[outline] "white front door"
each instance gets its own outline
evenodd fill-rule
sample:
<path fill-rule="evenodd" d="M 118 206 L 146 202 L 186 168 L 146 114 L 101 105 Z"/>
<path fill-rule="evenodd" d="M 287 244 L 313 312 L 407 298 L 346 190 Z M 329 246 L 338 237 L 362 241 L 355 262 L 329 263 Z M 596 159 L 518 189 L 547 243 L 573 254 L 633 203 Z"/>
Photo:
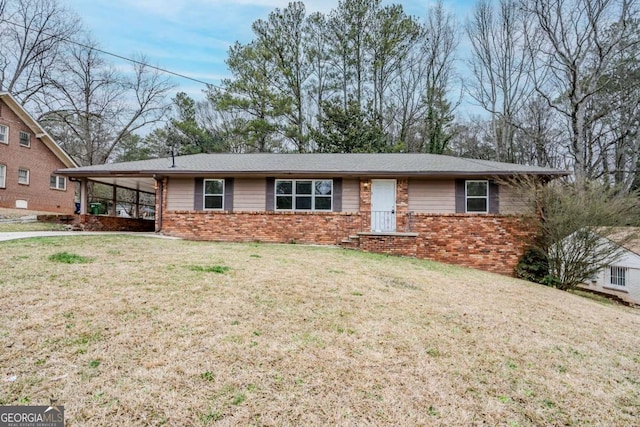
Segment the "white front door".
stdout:
<path fill-rule="evenodd" d="M 396 180 L 372 180 L 371 201 L 371 231 L 376 232 L 396 232 Z"/>

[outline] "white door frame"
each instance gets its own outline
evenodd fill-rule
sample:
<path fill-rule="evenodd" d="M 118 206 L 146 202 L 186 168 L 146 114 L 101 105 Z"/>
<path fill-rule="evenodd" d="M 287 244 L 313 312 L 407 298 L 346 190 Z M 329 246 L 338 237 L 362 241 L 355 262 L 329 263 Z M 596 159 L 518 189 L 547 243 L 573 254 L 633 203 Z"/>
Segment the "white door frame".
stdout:
<path fill-rule="evenodd" d="M 393 179 L 371 179 L 371 231 L 376 232 L 396 232 L 396 206 L 397 180 Z M 393 191 L 389 191 L 391 188 Z"/>

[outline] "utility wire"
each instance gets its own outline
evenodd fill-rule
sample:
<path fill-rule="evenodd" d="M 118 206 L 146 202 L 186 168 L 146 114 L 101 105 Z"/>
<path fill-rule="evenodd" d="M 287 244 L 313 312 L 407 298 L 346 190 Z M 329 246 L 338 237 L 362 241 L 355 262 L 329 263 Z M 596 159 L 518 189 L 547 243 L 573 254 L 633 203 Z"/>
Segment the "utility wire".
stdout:
<path fill-rule="evenodd" d="M 217 85 L 192 77 L 176 72 L 140 61 L 117 54 L 92 46 L 87 45 L 77 41 L 56 35 L 44 32 L 40 33 L 49 37 L 56 38 L 63 42 L 73 44 L 84 48 L 89 49 L 136 64 L 151 68 L 163 73 L 171 75 L 205 85 L 209 87 L 214 87 L 226 91 L 227 89 Z M 4 18 L 0 18 L 0 23 L 4 23 L 18 27 L 19 27 L 27 31 L 33 31 L 33 30 L 23 25 L 9 21 Z"/>

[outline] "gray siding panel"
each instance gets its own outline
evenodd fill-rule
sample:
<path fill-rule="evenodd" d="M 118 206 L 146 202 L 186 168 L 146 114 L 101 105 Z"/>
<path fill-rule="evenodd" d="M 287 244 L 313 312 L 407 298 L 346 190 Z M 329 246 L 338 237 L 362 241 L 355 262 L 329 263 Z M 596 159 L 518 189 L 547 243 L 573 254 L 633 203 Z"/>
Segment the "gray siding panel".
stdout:
<path fill-rule="evenodd" d="M 358 179 L 342 179 L 342 212 L 359 212 L 360 196 L 360 183 Z"/>
<path fill-rule="evenodd" d="M 253 179 L 236 178 L 234 181 L 233 211 L 256 212 L 265 211 L 266 199 L 266 194 L 265 179 L 257 178 Z"/>
<path fill-rule="evenodd" d="M 342 196 L 343 192 L 342 185 L 342 178 L 333 178 L 333 212 L 342 212 Z"/>
<path fill-rule="evenodd" d="M 195 201 L 194 196 L 194 180 L 191 178 L 187 179 L 169 178 L 167 186 L 166 200 L 167 206 L 167 210 L 193 210 Z"/>
<path fill-rule="evenodd" d="M 465 213 L 466 211 L 466 181 L 463 179 L 455 179 L 455 205 L 456 213 Z"/>
<path fill-rule="evenodd" d="M 529 200 L 521 194 L 514 188 L 508 185 L 500 185 L 499 196 L 500 202 L 500 213 L 508 215 L 527 214 L 532 214 L 535 212 L 533 208 L 534 205 L 533 200 Z"/>
<path fill-rule="evenodd" d="M 456 212 L 455 189 L 455 182 L 453 179 L 445 180 L 425 180 L 413 179 L 409 181 L 409 210 L 415 212 L 423 213 L 448 214 Z"/>

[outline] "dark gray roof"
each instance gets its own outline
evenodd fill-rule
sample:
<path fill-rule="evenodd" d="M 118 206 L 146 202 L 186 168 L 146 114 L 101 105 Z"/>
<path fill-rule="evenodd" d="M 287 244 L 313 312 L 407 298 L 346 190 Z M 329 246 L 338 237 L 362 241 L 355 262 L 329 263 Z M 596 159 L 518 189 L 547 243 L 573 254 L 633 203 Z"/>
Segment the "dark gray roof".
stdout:
<path fill-rule="evenodd" d="M 566 171 L 556 169 L 430 154 L 401 153 L 385 154 L 276 154 L 260 153 L 258 154 L 198 154 L 175 157 L 175 167 L 171 167 L 172 163 L 171 158 L 166 158 L 63 169 L 56 172 L 64 175 L 79 176 L 136 175 L 140 176 L 163 175 L 223 174 L 234 175 L 273 175 L 282 174 L 357 175 L 413 176 L 479 176 L 525 174 L 552 176 L 568 175 Z"/>

